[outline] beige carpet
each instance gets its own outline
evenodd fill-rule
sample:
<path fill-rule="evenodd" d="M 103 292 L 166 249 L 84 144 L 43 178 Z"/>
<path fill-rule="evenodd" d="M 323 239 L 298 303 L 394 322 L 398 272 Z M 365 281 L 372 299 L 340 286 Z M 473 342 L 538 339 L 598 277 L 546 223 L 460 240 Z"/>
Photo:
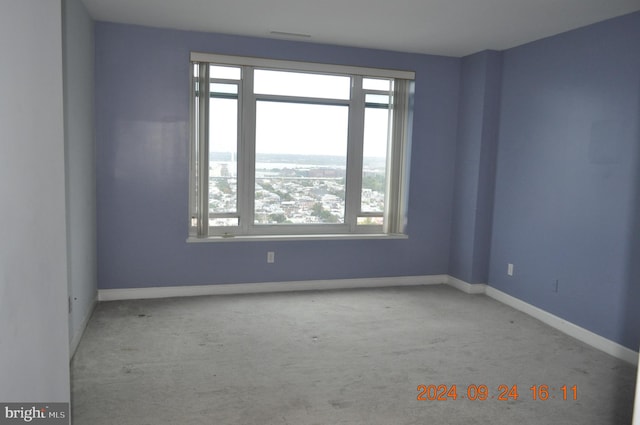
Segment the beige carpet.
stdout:
<path fill-rule="evenodd" d="M 72 415 L 74 425 L 253 424 L 453 425 L 484 424 L 523 425 L 527 424 L 618 425 L 631 423 L 635 367 L 587 346 L 523 314 L 482 295 L 468 295 L 446 286 L 412 287 L 227 296 L 100 303 L 72 362 Z M 458 399 L 417 401 L 418 385 L 456 386 Z M 534 400 L 530 386 L 548 385 L 548 400 Z M 518 396 L 499 400 L 501 386 L 517 387 Z M 471 401 L 469 395 L 483 384 L 487 390 L 487 399 Z M 573 400 L 572 386 L 577 387 L 577 400 Z M 566 401 L 560 387 L 568 386 Z M 544 387 L 538 387 L 538 396 L 544 397 Z"/>

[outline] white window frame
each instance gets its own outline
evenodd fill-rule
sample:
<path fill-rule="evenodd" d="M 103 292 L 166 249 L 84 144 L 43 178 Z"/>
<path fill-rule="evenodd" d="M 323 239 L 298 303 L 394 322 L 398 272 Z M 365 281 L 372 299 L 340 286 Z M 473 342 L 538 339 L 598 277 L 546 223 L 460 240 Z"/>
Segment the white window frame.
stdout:
<path fill-rule="evenodd" d="M 190 131 L 191 147 L 189 205 L 189 241 L 219 240 L 273 237 L 339 237 L 405 236 L 408 184 L 410 120 L 409 97 L 413 89 L 414 72 L 408 71 L 276 60 L 192 52 L 190 69 Z M 344 105 L 349 107 L 344 223 L 332 224 L 255 224 L 255 155 L 256 105 L 259 100 L 275 100 L 316 104 Z M 208 144 L 209 82 L 231 83 L 238 85 L 238 132 L 237 211 L 229 214 L 209 214 L 209 148 Z M 389 130 L 391 141 L 388 145 L 385 199 L 385 210 L 382 214 L 361 211 L 365 94 L 388 94 L 392 99 Z M 311 97 L 258 95 L 253 91 L 253 72 L 256 68 L 347 76 L 351 78 L 351 94 L 349 100 L 327 99 Z M 241 80 L 222 80 L 209 78 L 209 64 L 241 67 Z M 375 77 L 395 80 L 393 92 L 362 89 L 362 79 Z M 211 216 L 218 218 L 238 218 L 239 226 L 208 226 Z M 357 218 L 384 216 L 384 225 L 357 225 Z M 194 77 L 194 66 L 199 66 L 199 77 Z"/>

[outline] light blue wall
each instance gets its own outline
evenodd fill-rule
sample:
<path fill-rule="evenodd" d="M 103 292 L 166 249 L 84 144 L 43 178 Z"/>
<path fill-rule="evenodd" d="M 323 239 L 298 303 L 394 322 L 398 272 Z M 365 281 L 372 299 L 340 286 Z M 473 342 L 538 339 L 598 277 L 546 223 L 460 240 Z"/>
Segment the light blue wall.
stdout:
<path fill-rule="evenodd" d="M 449 274 L 468 283 L 488 283 L 489 252 L 488 247 L 490 243 L 495 175 L 495 164 L 501 79 L 501 52 L 485 51 L 463 58 L 462 65 L 454 191 Z"/>
<path fill-rule="evenodd" d="M 459 77 L 459 59 L 243 37 L 156 29 L 96 22 L 96 104 L 98 239 L 98 280 L 100 288 L 115 288 L 372 277 L 440 274 L 448 272 Z M 416 83 L 409 210 L 408 240 L 271 242 L 186 243 L 188 209 L 188 82 L 189 51 L 199 51 L 375 67 L 416 70 Z M 266 264 L 266 251 L 276 251 L 276 264 Z"/>
<path fill-rule="evenodd" d="M 60 0 L 3 0 L 0 4 L 0 50 L 3 56 L 0 74 L 0 220 L 2 227 L 0 234 L 0 398 L 2 402 L 30 403 L 40 401 L 69 403 L 70 395 L 67 290 L 67 257 L 63 107 L 62 42 L 62 9 Z"/>
<path fill-rule="evenodd" d="M 638 228 L 639 153 L 640 81 L 640 12 L 504 51 L 499 142 L 489 282 L 492 286 L 632 349 L 638 349 L 640 322 Z M 515 265 L 514 277 L 506 276 L 507 262 Z M 555 280 L 560 283 L 555 293 Z"/>
<path fill-rule="evenodd" d="M 72 353 L 79 340 L 85 323 L 91 313 L 96 300 L 97 290 L 96 192 L 95 168 L 94 117 L 94 34 L 93 23 L 81 0 L 63 0 L 63 50 L 64 96 L 65 153 L 66 184 L 69 294 L 71 305 L 69 328 Z"/>
<path fill-rule="evenodd" d="M 486 282 L 503 291 L 635 350 L 638 346 L 640 254 L 638 118 L 640 114 L 640 13 L 635 13 L 501 52 L 486 52 L 460 59 L 100 23 L 96 23 L 96 104 L 99 288 L 115 288 L 435 274 L 448 273 L 472 283 Z M 384 241 L 341 241 L 186 244 L 188 129 L 188 55 L 190 50 L 365 66 L 413 69 L 417 72 L 412 153 L 408 240 Z M 265 264 L 266 251 L 276 251 L 276 265 Z M 507 263 L 516 264 L 513 278 L 506 275 Z"/>

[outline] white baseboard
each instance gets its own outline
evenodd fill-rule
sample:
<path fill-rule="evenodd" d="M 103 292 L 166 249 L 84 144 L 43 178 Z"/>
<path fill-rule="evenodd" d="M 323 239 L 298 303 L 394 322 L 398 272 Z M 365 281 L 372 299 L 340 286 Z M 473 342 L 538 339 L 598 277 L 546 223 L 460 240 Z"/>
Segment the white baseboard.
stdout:
<path fill-rule="evenodd" d="M 427 275 L 425 276 L 411 276 L 376 278 L 348 279 L 304 281 L 252 283 L 187 286 L 155 287 L 145 288 L 111 289 L 102 289 L 98 291 L 98 301 L 105 301 L 162 298 L 211 295 L 223 295 L 299 291 L 325 290 L 332 289 L 348 289 L 381 287 L 430 285 L 447 283 L 448 275 Z"/>
<path fill-rule="evenodd" d="M 638 365 L 638 352 L 634 351 L 615 342 L 601 336 L 521 300 L 485 284 L 470 284 L 462 280 L 449 276 L 447 284 L 453 287 L 469 294 L 484 294 L 504 304 L 523 312 L 564 333 L 593 347 L 613 356 L 628 362 L 634 365 Z"/>
<path fill-rule="evenodd" d="M 560 331 L 597 349 L 634 365 L 638 365 L 638 353 L 630 349 L 561 318 L 492 287 L 487 286 L 485 291 L 486 295 L 500 302 L 527 314 Z"/>
<path fill-rule="evenodd" d="M 72 359 L 77 349 L 81 339 L 87 327 L 94 310 L 97 305 L 98 301 L 97 299 L 94 299 L 91 305 L 81 323 L 77 330 L 75 332 L 70 342 L 70 346 L 69 351 L 70 355 L 70 359 Z"/>
<path fill-rule="evenodd" d="M 455 288 L 468 294 L 485 294 L 487 286 L 486 284 L 471 284 L 464 281 L 448 275 L 447 284 Z"/>
<path fill-rule="evenodd" d="M 186 286 L 115 289 L 102 289 L 98 291 L 98 301 L 128 300 L 211 295 L 227 295 L 278 292 L 365 288 L 446 284 L 468 294 L 484 294 L 500 302 L 525 313 L 568 335 L 606 353 L 635 365 L 638 365 L 638 353 L 632 350 L 514 297 L 485 284 L 471 284 L 448 275 L 426 275 L 424 276 L 411 276 L 376 278 L 275 282 Z M 82 333 L 74 335 L 75 346 L 72 342 L 73 353 Z"/>

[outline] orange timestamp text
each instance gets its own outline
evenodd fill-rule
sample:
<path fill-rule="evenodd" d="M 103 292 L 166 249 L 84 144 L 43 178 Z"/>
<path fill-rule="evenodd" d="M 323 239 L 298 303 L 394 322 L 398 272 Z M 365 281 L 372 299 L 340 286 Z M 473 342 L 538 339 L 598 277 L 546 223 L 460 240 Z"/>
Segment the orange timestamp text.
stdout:
<path fill-rule="evenodd" d="M 441 384 L 437 385 L 432 384 L 430 385 L 417 385 L 417 401 L 442 401 L 464 399 L 474 401 L 496 400 L 501 401 L 518 400 L 524 398 L 519 392 L 517 385 L 508 385 L 502 384 L 490 389 L 488 385 L 478 385 L 472 384 L 465 387 L 454 384 L 450 385 Z M 530 395 L 530 399 L 535 401 L 558 400 L 577 400 L 578 395 L 577 385 L 570 386 L 566 385 L 558 386 L 551 386 L 546 384 L 529 386 Z"/>

